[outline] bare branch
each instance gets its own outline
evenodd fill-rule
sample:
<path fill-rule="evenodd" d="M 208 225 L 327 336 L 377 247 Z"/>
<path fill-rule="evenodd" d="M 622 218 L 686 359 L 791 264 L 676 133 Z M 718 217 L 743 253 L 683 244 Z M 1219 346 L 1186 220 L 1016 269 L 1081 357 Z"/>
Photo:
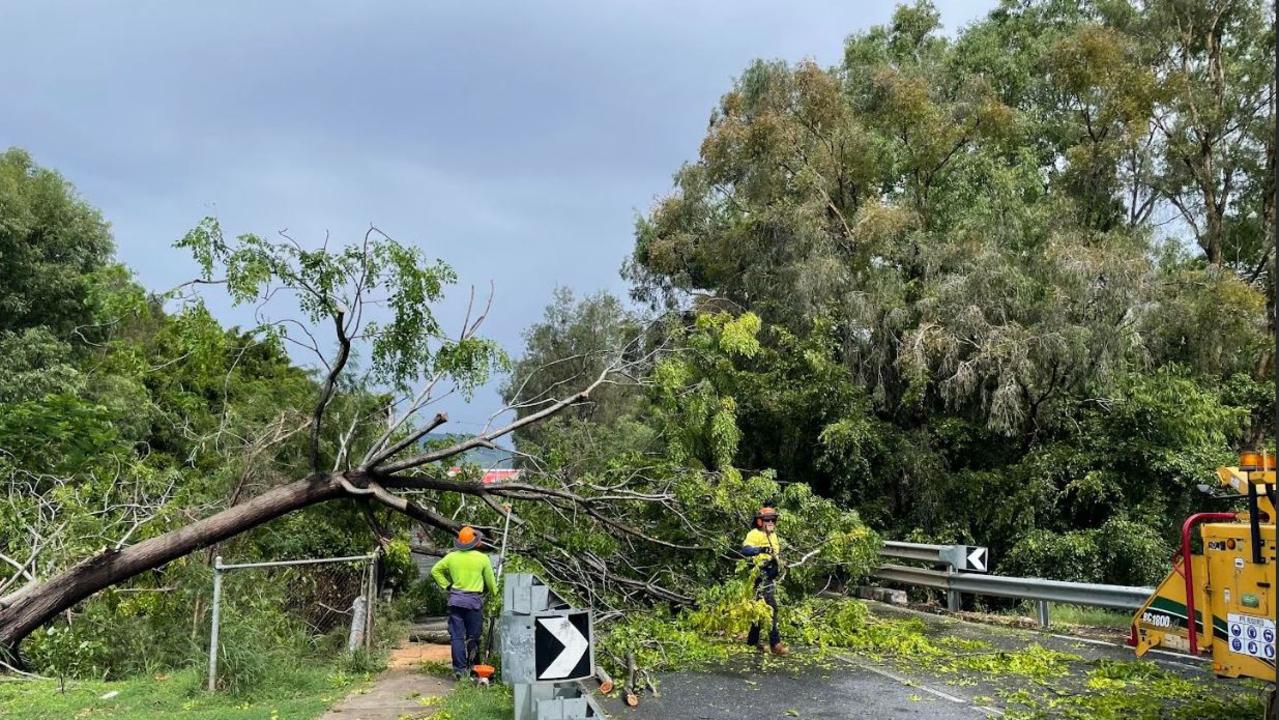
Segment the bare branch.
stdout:
<path fill-rule="evenodd" d="M 377 453 L 365 467 L 374 468 L 380 463 L 385 461 L 404 449 L 417 442 L 423 437 L 448 421 L 448 415 L 444 411 L 435 415 L 431 422 L 384 451 Z"/>
<path fill-rule="evenodd" d="M 603 383 L 614 368 L 608 366 L 592 384 L 585 389 L 548 407 L 519 419 L 500 428 L 482 434 L 440 450 L 420 454 L 386 466 L 379 471 L 385 474 L 392 474 L 450 457 L 484 445 L 499 437 L 506 435 L 518 429 L 541 421 L 573 405 L 586 401 L 593 390 Z"/>
<path fill-rule="evenodd" d="M 318 402 L 314 411 L 311 426 L 310 461 L 312 472 L 321 473 L 320 438 L 323 415 L 335 392 L 337 381 L 349 358 L 351 347 L 351 339 L 346 335 L 343 325 L 344 310 L 338 309 L 332 317 L 340 346 L 338 358 L 327 376 Z"/>
<path fill-rule="evenodd" d="M 460 530 L 461 525 L 435 511 L 412 502 L 405 498 L 392 494 L 375 481 L 368 480 L 364 488 L 353 485 L 347 478 L 340 478 L 339 482 L 348 493 L 358 496 L 366 496 L 415 519 L 442 530 L 453 532 Z"/>

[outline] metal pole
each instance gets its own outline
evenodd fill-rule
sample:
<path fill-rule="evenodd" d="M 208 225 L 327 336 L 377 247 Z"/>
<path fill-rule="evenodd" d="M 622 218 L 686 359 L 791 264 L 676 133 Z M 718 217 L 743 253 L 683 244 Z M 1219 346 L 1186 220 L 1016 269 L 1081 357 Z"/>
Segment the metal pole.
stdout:
<path fill-rule="evenodd" d="M 366 594 L 367 598 L 366 611 L 365 651 L 371 651 L 372 645 L 372 636 L 374 629 L 374 621 L 373 616 L 376 599 L 375 594 L 376 579 L 374 562 L 370 560 L 367 573 Z"/>
<path fill-rule="evenodd" d="M 950 612 L 960 612 L 962 609 L 962 595 L 958 590 L 947 589 L 947 607 Z M 953 561 L 946 559 L 946 567 L 947 579 L 948 583 L 956 573 L 957 569 Z"/>
<path fill-rule="evenodd" d="M 1046 629 L 1050 626 L 1049 607 L 1049 602 L 1042 600 L 1037 601 L 1037 611 L 1038 621 L 1041 627 Z"/>
<path fill-rule="evenodd" d="M 376 558 L 376 554 L 330 558 L 302 559 L 294 560 L 246 563 L 223 565 L 222 570 L 232 570 L 256 568 L 270 568 L 303 565 L 328 564 L 332 563 L 362 561 L 368 561 Z"/>
<path fill-rule="evenodd" d="M 216 556 L 214 562 L 214 576 L 209 657 L 208 683 L 207 688 L 210 692 L 215 691 L 217 667 L 217 659 L 220 613 L 220 604 L 222 585 L 222 556 Z"/>

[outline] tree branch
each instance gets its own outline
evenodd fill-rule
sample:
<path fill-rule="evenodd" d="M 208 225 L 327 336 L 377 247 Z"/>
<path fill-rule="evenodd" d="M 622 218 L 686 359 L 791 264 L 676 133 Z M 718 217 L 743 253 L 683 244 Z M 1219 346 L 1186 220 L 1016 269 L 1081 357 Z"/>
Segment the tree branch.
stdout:
<path fill-rule="evenodd" d="M 365 463 L 365 468 L 373 468 L 389 459 L 402 450 L 417 442 L 423 437 L 449 420 L 446 412 L 441 412 L 436 414 L 429 424 L 408 436 L 389 448 L 374 455 L 371 460 Z"/>
<path fill-rule="evenodd" d="M 320 453 L 320 438 L 323 415 L 335 392 L 337 381 L 349 357 L 352 342 L 345 332 L 343 324 L 344 311 L 339 309 L 332 315 L 340 347 L 338 357 L 327 376 L 320 398 L 314 411 L 311 426 L 310 449 L 310 460 L 312 472 L 318 473 L 322 472 Z"/>
<path fill-rule="evenodd" d="M 474 448 L 483 446 L 495 439 L 511 433 L 520 428 L 537 423 L 571 406 L 588 400 L 591 392 L 604 382 L 605 378 L 613 371 L 613 367 L 607 367 L 592 384 L 585 389 L 567 398 L 558 401 L 548 407 L 519 419 L 507 425 L 471 438 L 440 450 L 420 454 L 380 468 L 380 473 L 389 475 L 460 454 Z"/>

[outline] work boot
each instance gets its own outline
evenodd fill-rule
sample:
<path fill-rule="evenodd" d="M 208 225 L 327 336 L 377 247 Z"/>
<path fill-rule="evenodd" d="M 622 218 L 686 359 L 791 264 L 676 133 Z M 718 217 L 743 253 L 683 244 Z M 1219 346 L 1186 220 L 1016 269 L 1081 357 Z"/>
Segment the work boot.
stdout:
<path fill-rule="evenodd" d="M 784 656 L 788 655 L 790 651 L 786 645 L 781 643 L 776 643 L 771 646 L 771 652 L 777 656 Z"/>

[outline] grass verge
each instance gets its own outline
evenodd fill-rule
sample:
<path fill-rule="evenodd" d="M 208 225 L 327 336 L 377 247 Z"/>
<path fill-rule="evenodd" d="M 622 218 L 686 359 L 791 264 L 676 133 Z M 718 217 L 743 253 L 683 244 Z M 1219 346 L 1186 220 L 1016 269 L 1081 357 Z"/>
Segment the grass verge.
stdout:
<path fill-rule="evenodd" d="M 486 687 L 478 687 L 468 682 L 456 685 L 452 691 L 435 705 L 435 712 L 425 720 L 509 720 L 513 713 L 513 701 L 510 688 L 499 683 Z"/>
<path fill-rule="evenodd" d="M 208 693 L 203 690 L 204 673 L 192 669 L 172 674 L 110 682 L 68 681 L 64 692 L 58 681 L 0 681 L 0 716 L 8 720 L 98 720 L 102 719 L 157 720 L 312 720 L 357 685 L 369 679 L 369 674 L 346 672 L 334 665 L 300 663 L 294 667 L 279 667 L 268 682 L 248 693 Z"/>

